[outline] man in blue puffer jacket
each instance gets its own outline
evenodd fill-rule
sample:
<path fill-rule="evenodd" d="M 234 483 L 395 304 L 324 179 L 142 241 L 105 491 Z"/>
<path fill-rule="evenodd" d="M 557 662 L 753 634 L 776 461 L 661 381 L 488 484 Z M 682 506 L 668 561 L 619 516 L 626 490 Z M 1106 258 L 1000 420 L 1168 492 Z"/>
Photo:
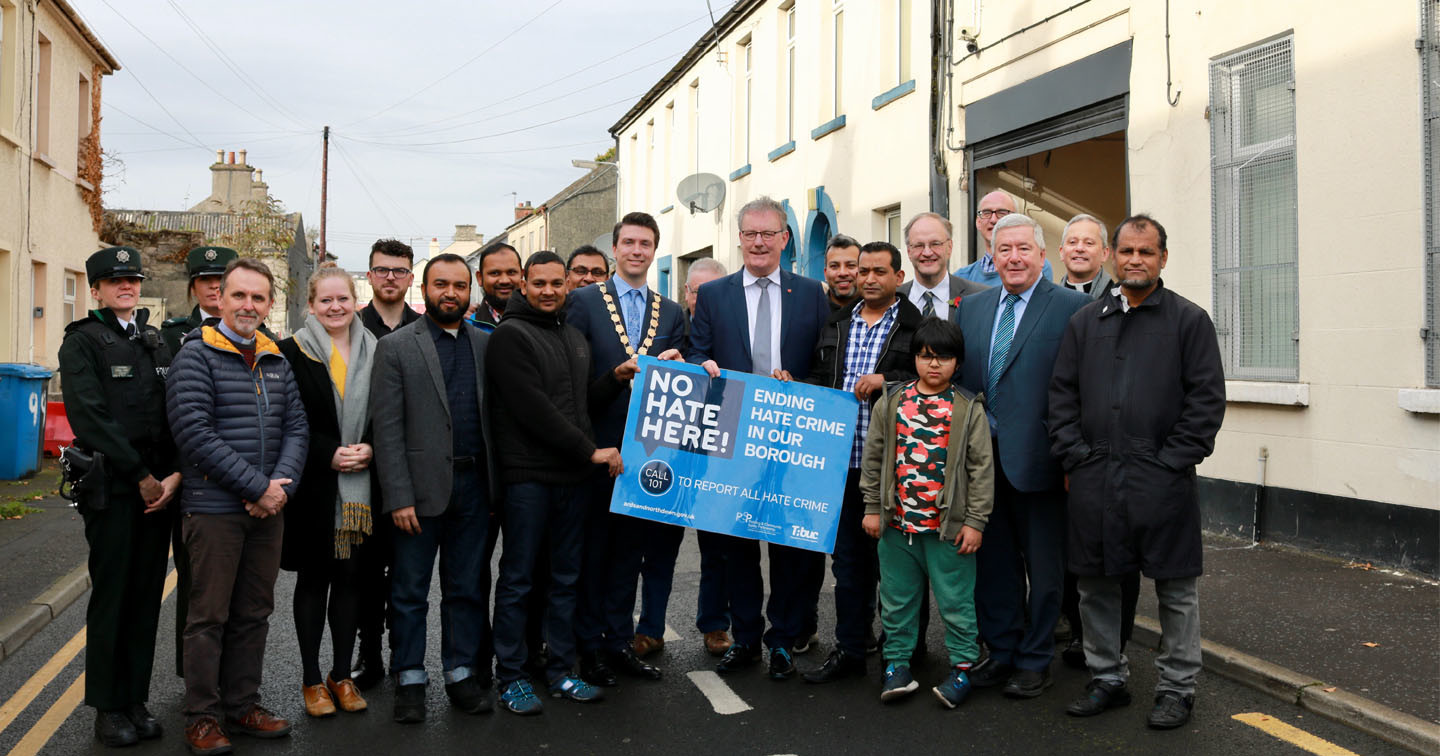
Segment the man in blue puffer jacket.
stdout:
<path fill-rule="evenodd" d="M 221 280 L 221 323 L 203 326 L 187 336 L 168 374 L 167 411 L 182 463 L 182 535 L 191 557 L 193 575 L 184 640 L 186 738 L 193 754 L 229 752 L 229 735 L 240 732 L 260 738 L 288 735 L 290 724 L 262 707 L 258 691 L 283 535 L 283 518 L 277 516 L 298 485 L 308 446 L 308 425 L 293 375 L 273 341 L 258 331 L 273 302 L 274 278 L 265 264 L 244 258 L 231 261 Z"/>

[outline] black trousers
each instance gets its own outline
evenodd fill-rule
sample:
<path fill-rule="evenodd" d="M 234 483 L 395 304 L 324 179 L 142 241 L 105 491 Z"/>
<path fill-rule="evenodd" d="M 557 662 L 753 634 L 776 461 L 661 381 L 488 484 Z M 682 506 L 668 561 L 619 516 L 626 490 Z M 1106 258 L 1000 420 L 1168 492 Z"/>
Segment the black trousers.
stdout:
<path fill-rule="evenodd" d="M 86 672 L 85 703 L 101 711 L 115 711 L 147 700 L 154 659 L 154 652 L 165 578 L 172 514 L 167 510 L 146 515 L 138 490 L 132 494 L 110 495 L 108 509 L 98 511 L 80 507 L 90 548 L 88 564 L 92 585 L 87 611 Z"/>

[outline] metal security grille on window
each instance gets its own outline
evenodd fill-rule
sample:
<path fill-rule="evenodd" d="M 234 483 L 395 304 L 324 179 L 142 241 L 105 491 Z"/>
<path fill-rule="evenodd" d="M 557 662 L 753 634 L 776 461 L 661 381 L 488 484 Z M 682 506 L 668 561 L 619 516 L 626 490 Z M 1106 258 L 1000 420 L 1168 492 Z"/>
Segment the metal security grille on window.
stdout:
<path fill-rule="evenodd" d="M 1294 73 L 1291 38 L 1286 37 L 1223 58 L 1211 63 L 1210 86 L 1212 183 L 1213 307 L 1227 378 L 1292 381 L 1298 379 L 1297 206 L 1295 150 Z"/>
<path fill-rule="evenodd" d="M 1440 217 L 1440 178 L 1437 174 L 1437 149 L 1440 145 L 1440 89 L 1440 54 L 1440 0 L 1421 0 L 1422 40 L 1421 82 L 1423 103 L 1423 159 L 1425 202 L 1424 226 L 1425 230 L 1425 327 L 1422 332 L 1425 344 L 1426 368 L 1426 386 L 1440 388 L 1440 242 L 1436 219 Z"/>

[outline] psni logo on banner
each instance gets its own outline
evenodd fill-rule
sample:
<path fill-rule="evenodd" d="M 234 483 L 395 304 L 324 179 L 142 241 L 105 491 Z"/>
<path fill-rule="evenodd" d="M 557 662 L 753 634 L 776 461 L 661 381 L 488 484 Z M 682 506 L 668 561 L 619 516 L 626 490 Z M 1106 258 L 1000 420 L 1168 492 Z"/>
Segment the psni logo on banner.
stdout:
<path fill-rule="evenodd" d="M 644 400 L 635 428 L 634 439 L 642 444 L 648 455 L 652 455 L 658 446 L 729 460 L 733 457 L 745 385 L 743 381 L 732 378 L 714 379 L 705 389 L 701 389 L 694 374 L 661 365 L 652 365 L 645 372 Z"/>

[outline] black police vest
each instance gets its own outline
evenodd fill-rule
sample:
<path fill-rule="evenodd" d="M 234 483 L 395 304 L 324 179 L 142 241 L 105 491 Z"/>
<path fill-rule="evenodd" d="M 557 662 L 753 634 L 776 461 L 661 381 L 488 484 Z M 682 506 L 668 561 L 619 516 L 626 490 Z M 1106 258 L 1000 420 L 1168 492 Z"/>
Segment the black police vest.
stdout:
<path fill-rule="evenodd" d="M 100 377 L 107 404 L 112 417 L 124 428 L 127 439 L 147 459 L 168 436 L 168 424 L 165 405 L 165 379 L 171 360 L 171 355 L 158 330 L 151 326 L 137 326 L 138 332 L 136 338 L 127 338 L 99 320 L 92 318 L 77 327 L 74 332 L 82 334 L 93 342 L 100 351 Z"/>

